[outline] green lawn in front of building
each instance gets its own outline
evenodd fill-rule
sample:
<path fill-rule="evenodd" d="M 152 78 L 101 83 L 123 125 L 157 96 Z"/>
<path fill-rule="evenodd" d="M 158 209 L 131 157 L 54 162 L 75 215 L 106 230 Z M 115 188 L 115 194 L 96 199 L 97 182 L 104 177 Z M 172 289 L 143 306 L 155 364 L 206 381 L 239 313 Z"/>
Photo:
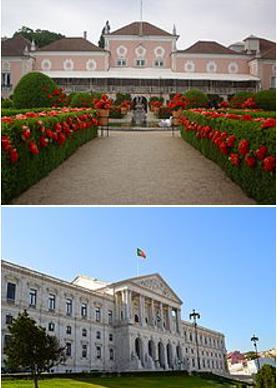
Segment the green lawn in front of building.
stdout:
<path fill-rule="evenodd" d="M 156 377 L 125 377 L 81 378 L 83 377 L 67 379 L 68 378 L 60 379 L 49 379 L 39 381 L 39 388 L 119 388 L 159 388 L 161 387 L 174 388 L 227 388 L 236 387 L 236 385 L 218 383 L 214 380 L 207 380 L 199 377 L 179 376 L 158 376 Z M 32 381 L 28 380 L 11 380 L 7 381 L 2 381 L 2 388 L 32 388 L 33 386 Z"/>

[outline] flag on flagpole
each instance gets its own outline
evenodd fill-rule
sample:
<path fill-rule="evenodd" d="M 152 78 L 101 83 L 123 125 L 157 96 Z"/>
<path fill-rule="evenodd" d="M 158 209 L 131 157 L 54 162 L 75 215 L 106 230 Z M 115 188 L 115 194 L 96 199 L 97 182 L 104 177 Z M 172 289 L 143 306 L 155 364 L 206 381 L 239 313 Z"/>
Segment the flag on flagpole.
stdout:
<path fill-rule="evenodd" d="M 141 258 L 146 259 L 146 255 L 144 251 L 138 248 L 137 249 L 137 256 L 139 257 L 143 257 Z"/>

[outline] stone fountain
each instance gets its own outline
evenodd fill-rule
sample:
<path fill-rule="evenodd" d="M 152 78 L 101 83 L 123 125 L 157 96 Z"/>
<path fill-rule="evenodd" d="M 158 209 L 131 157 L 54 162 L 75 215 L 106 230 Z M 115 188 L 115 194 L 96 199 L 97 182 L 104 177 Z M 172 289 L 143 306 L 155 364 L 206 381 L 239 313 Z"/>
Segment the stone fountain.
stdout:
<path fill-rule="evenodd" d="M 145 126 L 146 124 L 146 113 L 144 105 L 142 101 L 142 97 L 137 97 L 135 101 L 136 102 L 135 105 L 133 112 L 132 124 L 134 125 L 141 126 Z"/>

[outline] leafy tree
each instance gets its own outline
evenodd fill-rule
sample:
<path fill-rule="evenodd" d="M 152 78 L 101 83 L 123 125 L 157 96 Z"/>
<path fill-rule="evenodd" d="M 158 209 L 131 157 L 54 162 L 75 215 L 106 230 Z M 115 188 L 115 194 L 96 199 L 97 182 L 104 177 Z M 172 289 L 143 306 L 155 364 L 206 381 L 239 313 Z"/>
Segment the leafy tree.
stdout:
<path fill-rule="evenodd" d="M 255 351 L 251 351 L 247 352 L 244 354 L 247 360 L 253 360 L 257 359 L 257 356 Z"/>
<path fill-rule="evenodd" d="M 276 384 L 276 368 L 270 365 L 265 364 L 260 370 L 259 370 L 256 376 L 256 388 L 275 388 Z"/>
<path fill-rule="evenodd" d="M 37 47 L 42 47 L 51 43 L 57 40 L 65 37 L 65 35 L 64 35 L 46 30 L 36 29 L 35 31 L 28 27 L 24 26 L 19 29 L 19 30 L 15 32 L 13 36 L 20 35 L 24 36 L 27 39 L 31 41 L 34 40 Z"/>
<path fill-rule="evenodd" d="M 189 99 L 189 103 L 187 106 L 187 108 L 193 108 L 206 107 L 208 104 L 208 98 L 206 94 L 201 91 L 197 89 L 190 89 L 183 95 Z"/>
<path fill-rule="evenodd" d="M 33 380 L 35 388 L 38 388 L 38 381 L 42 372 L 48 371 L 55 366 L 60 364 L 65 361 L 65 357 L 64 348 L 60 347 L 57 337 L 46 334 L 45 328 L 37 325 L 35 321 L 31 318 L 26 311 L 22 312 L 18 316 L 8 327 L 11 334 L 4 350 L 6 357 L 5 363 L 8 368 L 12 370 L 30 370 Z"/>

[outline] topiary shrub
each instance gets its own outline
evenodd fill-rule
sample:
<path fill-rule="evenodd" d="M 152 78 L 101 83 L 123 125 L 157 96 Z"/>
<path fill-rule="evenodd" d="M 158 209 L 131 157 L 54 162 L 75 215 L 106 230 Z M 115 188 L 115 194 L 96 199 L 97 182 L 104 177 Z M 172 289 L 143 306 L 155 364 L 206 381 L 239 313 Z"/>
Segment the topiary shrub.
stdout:
<path fill-rule="evenodd" d="M 260 370 L 259 370 L 256 376 L 256 387 L 259 388 L 275 388 L 276 384 L 276 368 L 270 365 L 265 364 Z"/>
<path fill-rule="evenodd" d="M 264 90 L 257 93 L 256 92 L 255 98 L 256 104 L 258 108 L 263 109 L 269 111 L 275 111 L 276 107 L 276 91 L 274 90 Z"/>
<path fill-rule="evenodd" d="M 46 107 L 50 107 L 52 104 L 51 98 L 49 97 L 57 87 L 56 83 L 52 79 L 46 75 L 38 72 L 31 72 L 22 77 L 15 89 L 13 96 L 14 106 L 17 108 L 27 108 Z"/>
<path fill-rule="evenodd" d="M 197 89 L 191 89 L 184 94 L 189 100 L 190 101 L 186 108 L 188 109 L 190 108 L 207 107 L 208 103 L 208 96 L 204 93 L 201 91 Z"/>
<path fill-rule="evenodd" d="M 247 99 L 255 96 L 255 93 L 251 92 L 237 92 L 230 100 L 230 107 L 233 108 L 241 108 L 241 106 Z"/>

